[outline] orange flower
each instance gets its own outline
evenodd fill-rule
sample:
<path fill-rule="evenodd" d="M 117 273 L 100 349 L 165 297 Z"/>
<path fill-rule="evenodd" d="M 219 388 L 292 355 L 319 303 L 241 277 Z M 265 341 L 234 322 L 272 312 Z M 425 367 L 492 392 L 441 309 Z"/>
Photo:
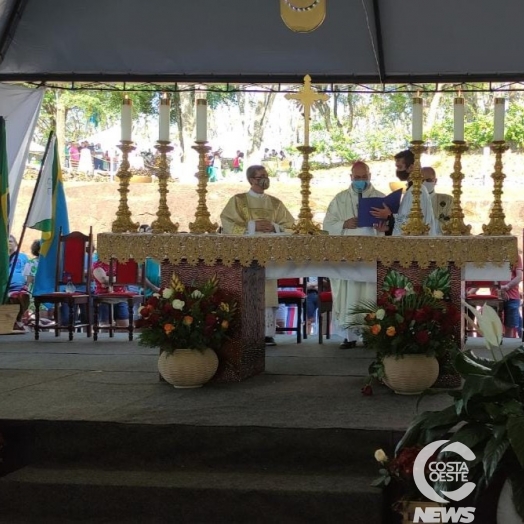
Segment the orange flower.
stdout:
<path fill-rule="evenodd" d="M 175 328 L 176 327 L 172 324 L 169 323 L 164 325 L 164 330 L 166 334 L 168 334 L 172 332 Z"/>
<path fill-rule="evenodd" d="M 370 331 L 373 335 L 377 335 L 381 330 L 381 328 L 380 324 L 375 324 L 371 326 Z"/>
<path fill-rule="evenodd" d="M 227 329 L 229 326 L 229 322 L 227 320 L 223 320 L 221 324 L 221 326 L 223 329 Z"/>
<path fill-rule="evenodd" d="M 374 320 L 376 317 L 375 313 L 371 312 L 367 314 L 365 318 L 366 321 Z"/>
<path fill-rule="evenodd" d="M 186 325 L 191 325 L 193 323 L 193 319 L 194 320 L 192 316 L 186 315 L 183 319 L 183 323 Z"/>
<path fill-rule="evenodd" d="M 392 337 L 396 334 L 396 330 L 394 326 L 389 326 L 386 331 L 386 335 Z"/>

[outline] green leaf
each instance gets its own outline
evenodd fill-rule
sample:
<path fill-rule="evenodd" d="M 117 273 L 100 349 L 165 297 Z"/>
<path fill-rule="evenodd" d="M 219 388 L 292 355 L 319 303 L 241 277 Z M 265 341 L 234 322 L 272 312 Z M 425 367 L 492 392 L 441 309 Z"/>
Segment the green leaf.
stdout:
<path fill-rule="evenodd" d="M 469 402 L 477 397 L 477 402 L 486 402 L 486 398 L 507 394 L 512 391 L 517 391 L 519 387 L 514 384 L 498 379 L 492 376 L 469 375 L 464 383 L 462 391 L 463 395 L 463 399 L 467 410 L 469 410 Z"/>
<path fill-rule="evenodd" d="M 482 459 L 484 474 L 486 478 L 486 484 L 490 482 L 492 476 L 496 470 L 499 463 L 509 446 L 509 441 L 506 435 L 506 427 L 502 425 L 493 427 L 493 436 L 486 444 Z"/>
<path fill-rule="evenodd" d="M 460 419 L 457 415 L 454 406 L 449 406 L 442 411 L 436 412 L 429 412 L 429 415 L 427 415 L 422 425 L 423 429 L 430 429 L 435 428 L 441 426 L 446 426 L 450 424 L 454 424 L 459 423 Z"/>
<path fill-rule="evenodd" d="M 510 417 L 507 424 L 507 428 L 509 440 L 513 450 L 522 468 L 524 468 L 524 415 L 519 417 Z"/>
<path fill-rule="evenodd" d="M 485 425 L 474 423 L 469 423 L 459 428 L 450 439 L 450 442 L 460 442 L 471 449 L 490 438 L 491 436 L 491 432 Z"/>
<path fill-rule="evenodd" d="M 490 361 L 485 359 L 481 359 L 468 352 L 457 352 L 453 364 L 455 368 L 462 376 L 466 376 L 470 374 L 477 374 L 482 375 L 491 373 Z"/>

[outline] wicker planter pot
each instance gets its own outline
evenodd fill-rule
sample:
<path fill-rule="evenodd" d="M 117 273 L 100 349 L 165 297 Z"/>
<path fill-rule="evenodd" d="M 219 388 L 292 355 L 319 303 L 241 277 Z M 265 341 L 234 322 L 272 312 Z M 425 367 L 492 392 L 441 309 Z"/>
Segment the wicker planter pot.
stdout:
<path fill-rule="evenodd" d="M 434 357 L 429 357 L 425 355 L 405 355 L 399 359 L 393 356 L 384 357 L 383 361 L 385 374 L 384 383 L 396 393 L 404 395 L 412 395 L 419 394 L 426 389 L 432 386 L 438 378 L 439 366 L 437 359 Z"/>
<path fill-rule="evenodd" d="M 191 349 L 177 349 L 171 354 L 164 352 L 161 353 L 158 360 L 158 370 L 162 377 L 176 388 L 195 388 L 200 387 L 211 379 L 217 371 L 218 365 L 218 358 L 216 354 L 212 349 L 207 348 L 203 350 Z"/>

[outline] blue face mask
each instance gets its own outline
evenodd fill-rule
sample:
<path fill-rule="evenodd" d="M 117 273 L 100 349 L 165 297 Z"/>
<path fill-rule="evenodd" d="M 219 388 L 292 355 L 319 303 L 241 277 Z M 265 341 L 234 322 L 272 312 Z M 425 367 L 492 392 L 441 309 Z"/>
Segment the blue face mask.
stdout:
<path fill-rule="evenodd" d="M 368 182 L 361 180 L 357 180 L 352 182 L 352 186 L 356 192 L 361 193 L 365 190 L 368 184 Z"/>

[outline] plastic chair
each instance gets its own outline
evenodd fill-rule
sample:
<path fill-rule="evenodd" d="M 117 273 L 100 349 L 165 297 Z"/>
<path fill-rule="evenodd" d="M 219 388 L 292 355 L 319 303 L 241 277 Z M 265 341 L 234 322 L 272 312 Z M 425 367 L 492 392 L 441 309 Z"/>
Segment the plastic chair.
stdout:
<path fill-rule="evenodd" d="M 303 278 L 303 283 L 301 283 L 299 278 L 288 278 L 286 279 L 278 279 L 277 284 L 278 303 L 288 306 L 294 305 L 297 306 L 297 322 L 296 327 L 292 326 L 277 327 L 275 332 L 297 331 L 297 343 L 301 343 L 302 337 L 307 340 L 306 317 L 306 300 L 307 294 L 306 290 L 307 280 Z M 282 288 L 295 288 L 293 289 L 280 289 Z"/>
<path fill-rule="evenodd" d="M 116 330 L 127 330 L 129 341 L 133 341 L 134 323 L 134 307 L 144 303 L 145 277 L 145 264 L 138 264 L 134 259 L 130 259 L 124 262 L 120 262 L 112 258 L 109 265 L 108 284 L 109 291 L 106 293 L 100 293 L 93 295 L 94 322 L 94 332 L 93 337 L 96 342 L 98 339 L 98 334 L 101 330 L 99 322 L 99 309 L 101 304 L 108 304 L 109 308 L 109 326 L 103 329 L 108 329 L 109 335 L 112 339 Z M 129 323 L 127 327 L 119 327 L 113 325 L 113 305 L 122 302 L 127 302 L 129 317 Z M 130 286 L 138 287 L 139 292 L 129 291 L 113 291 L 113 287 L 127 287 Z"/>
<path fill-rule="evenodd" d="M 34 328 L 35 340 L 39 340 L 39 332 L 42 327 L 40 323 L 40 303 L 54 303 L 55 336 L 59 336 L 60 332 L 65 330 L 69 331 L 69 340 L 73 340 L 75 330 L 85 327 L 89 338 L 92 333 L 91 308 L 91 269 L 93 236 L 91 226 L 88 236 L 76 230 L 64 236 L 60 229 L 58 244 L 56 264 L 55 287 L 54 292 L 34 296 L 35 310 L 35 324 Z M 59 304 L 67 304 L 68 312 L 68 320 L 67 325 L 62 325 Z M 85 312 L 84 322 L 74 322 L 79 306 L 84 306 Z M 75 291 L 80 288 L 83 291 Z"/>
<path fill-rule="evenodd" d="M 322 277 L 318 277 L 318 291 L 319 295 L 318 317 L 318 328 L 319 344 L 323 344 L 323 321 L 322 314 L 326 313 L 326 332 L 325 336 L 329 340 L 331 336 L 330 326 L 331 328 L 331 317 L 333 305 L 333 299 L 329 279 Z"/>
<path fill-rule="evenodd" d="M 504 301 L 498 292 L 499 282 L 497 281 L 465 281 L 466 295 L 465 301 L 474 308 L 480 307 L 486 304 L 494 308 L 503 323 L 504 323 Z M 477 329 L 473 327 L 475 323 L 471 322 L 466 324 L 466 328 L 465 329 L 466 335 L 477 333 Z M 482 289 L 489 289 L 489 293 L 484 294 L 478 293 L 478 289 Z M 468 293 L 467 289 L 476 289 L 477 291 Z M 469 314 L 468 310 L 465 314 Z"/>

